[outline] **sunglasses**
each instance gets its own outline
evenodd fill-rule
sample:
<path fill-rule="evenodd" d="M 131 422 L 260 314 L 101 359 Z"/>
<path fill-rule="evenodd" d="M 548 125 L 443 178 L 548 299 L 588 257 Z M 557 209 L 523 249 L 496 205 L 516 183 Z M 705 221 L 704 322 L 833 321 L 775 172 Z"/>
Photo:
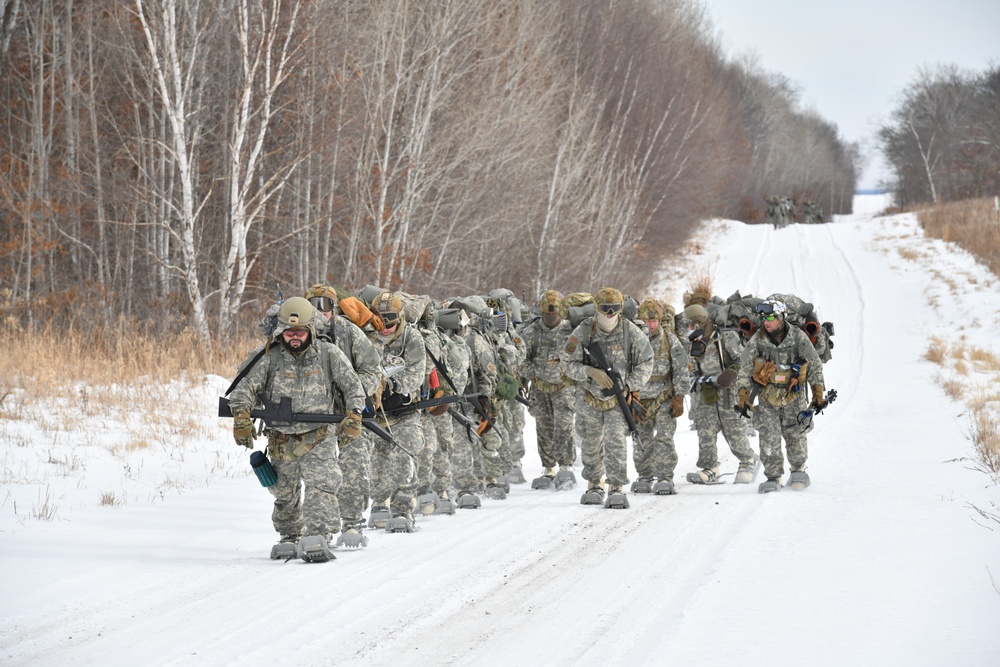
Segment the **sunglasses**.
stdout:
<path fill-rule="evenodd" d="M 767 321 L 772 321 L 776 320 L 778 316 L 775 314 L 771 313 L 771 314 L 764 315 L 762 316 L 762 320 Z"/>
<path fill-rule="evenodd" d="M 614 315 L 619 313 L 622 309 L 622 304 L 614 303 L 610 303 L 608 304 L 601 304 L 597 306 L 598 310 L 602 313 L 606 315 Z"/>
<path fill-rule="evenodd" d="M 333 299 L 323 296 L 318 297 L 310 297 L 308 300 L 317 310 L 324 313 L 333 311 L 336 305 Z"/>
<path fill-rule="evenodd" d="M 286 329 L 284 333 L 293 338 L 303 338 L 307 337 L 310 333 L 308 329 L 297 329 Z"/>
<path fill-rule="evenodd" d="M 380 316 L 383 322 L 387 326 L 391 326 L 398 321 L 399 317 L 399 313 L 389 311 L 391 312 L 381 313 Z"/>

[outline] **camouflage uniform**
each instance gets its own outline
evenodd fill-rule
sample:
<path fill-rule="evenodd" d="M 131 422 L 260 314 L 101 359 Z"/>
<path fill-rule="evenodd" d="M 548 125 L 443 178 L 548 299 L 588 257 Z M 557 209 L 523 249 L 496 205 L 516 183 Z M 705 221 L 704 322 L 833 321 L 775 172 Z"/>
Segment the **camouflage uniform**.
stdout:
<path fill-rule="evenodd" d="M 564 319 L 551 329 L 539 318 L 524 324 L 520 333 L 526 347 L 526 359 L 521 368 L 522 378 L 531 383 L 530 396 L 531 407 L 529 411 L 536 421 L 537 446 L 542 465 L 547 469 L 553 469 L 557 466 L 572 466 L 576 456 L 573 434 L 573 408 L 575 401 L 574 384 L 563 376 L 560 357 L 573 330 L 568 321 Z"/>
<path fill-rule="evenodd" d="M 583 400 L 578 406 L 577 418 L 583 438 L 583 477 L 590 482 L 592 488 L 600 485 L 606 472 L 609 485 L 620 487 L 628 482 L 627 469 L 627 422 L 614 395 L 606 396 L 589 374 L 591 367 L 585 350 L 592 340 L 599 342 L 608 361 L 620 375 L 627 391 L 640 389 L 649 378 L 653 365 L 653 353 L 648 338 L 642 329 L 619 315 L 618 321 L 610 333 L 605 333 L 597 323 L 597 316 L 586 319 L 574 329 L 561 356 L 563 374 L 581 384 Z M 601 288 L 597 302 L 603 304 L 601 294 L 609 288 Z M 620 305 L 623 301 L 619 291 L 616 296 Z"/>
<path fill-rule="evenodd" d="M 406 367 L 385 381 L 381 396 L 381 409 L 375 409 L 379 424 L 391 432 L 396 440 L 418 458 L 423 448 L 423 433 L 420 414 L 415 411 L 403 411 L 399 414 L 393 414 L 393 408 L 402 407 L 419 399 L 420 388 L 425 378 L 425 350 L 423 340 L 415 325 L 406 323 L 399 307 L 400 320 L 395 333 L 387 338 L 382 332 L 369 332 L 369 338 L 380 352 L 383 368 L 389 368 L 402 363 Z M 374 503 L 382 506 L 387 501 L 394 512 L 410 517 L 414 506 L 416 485 L 414 461 L 401 449 L 379 439 L 375 443 L 372 460 Z M 387 309 L 384 304 L 378 313 L 383 316 Z"/>
<path fill-rule="evenodd" d="M 438 447 L 432 462 L 432 471 L 433 477 L 432 490 L 440 496 L 445 497 L 452 483 L 452 469 L 451 458 L 454 450 L 456 434 L 455 427 L 462 428 L 462 438 L 466 437 L 464 428 L 447 413 L 441 417 L 434 420 L 438 441 Z M 444 357 L 439 359 L 448 373 L 448 379 L 440 378 L 444 395 L 463 394 L 468 383 L 470 360 L 469 348 L 461 337 L 450 332 L 443 332 L 442 337 Z M 461 403 L 452 404 L 451 409 L 463 413 L 467 411 Z"/>
<path fill-rule="evenodd" d="M 499 448 L 499 435 L 491 429 L 481 438 L 474 433 L 470 435 L 463 426 L 454 423 L 454 448 L 451 459 L 453 480 L 459 494 L 475 492 L 479 487 L 479 480 L 485 476 L 482 461 L 484 447 L 494 454 Z M 470 354 L 470 380 L 468 386 L 472 393 L 486 394 L 478 400 L 488 409 L 492 409 L 492 403 L 489 397 L 493 395 L 498 380 L 496 360 L 493 348 L 480 332 L 470 326 L 466 328 L 464 339 Z M 482 418 L 478 413 L 470 410 L 468 416 L 475 422 L 481 422 Z"/>
<path fill-rule="evenodd" d="M 341 530 L 341 520 L 337 493 L 343 479 L 337 456 L 337 439 L 332 425 L 301 422 L 294 423 L 267 429 L 269 456 L 277 474 L 278 482 L 267 488 L 275 498 L 272 520 L 275 530 L 283 536 L 318 535 L 326 537 Z M 277 403 L 283 397 L 291 398 L 293 412 L 335 414 L 348 410 L 360 413 L 364 408 L 364 388 L 346 356 L 333 344 L 315 339 L 304 350 L 294 354 L 279 341 L 268 342 L 270 348 L 232 392 L 230 405 L 234 413 L 256 407 L 259 395 Z M 277 338 L 283 330 L 280 325 L 274 334 Z"/>
<path fill-rule="evenodd" d="M 519 466 L 524 454 L 523 434 L 514 433 L 519 427 L 523 428 L 523 410 L 519 421 L 515 414 L 521 406 L 516 399 L 505 399 L 495 395 L 494 402 L 497 419 L 498 431 L 501 441 L 498 457 L 490 460 L 489 471 L 485 471 L 487 478 L 496 478 L 506 474 L 511 470 L 516 462 Z M 517 380 L 519 376 L 519 368 L 525 357 L 525 346 L 522 338 L 511 327 L 509 319 L 503 314 L 504 325 L 502 329 L 493 328 L 489 337 L 494 347 L 499 373 Z"/>
<path fill-rule="evenodd" d="M 697 467 L 703 470 L 713 470 L 717 475 L 720 463 L 718 457 L 718 434 L 721 432 L 734 456 L 742 463 L 752 465 L 755 457 L 748 440 L 747 423 L 733 408 L 735 404 L 735 391 L 734 387 L 720 388 L 713 384 L 704 384 L 692 396 L 691 417 L 698 435 L 699 451 Z M 727 330 L 721 332 L 713 325 L 705 343 L 703 355 L 691 356 L 692 376 L 714 376 L 728 368 L 738 370 L 742 351 L 739 336 L 736 332 Z"/>
<path fill-rule="evenodd" d="M 760 399 L 753 413 L 753 424 L 759 433 L 760 452 L 765 474 L 768 479 L 780 479 L 784 471 L 784 458 L 780 442 L 784 439 L 791 471 L 804 471 L 808 454 L 806 432 L 798 422 L 798 414 L 808 408 L 809 400 L 804 385 L 812 387 L 824 384 L 822 365 L 815 349 L 804 332 L 797 327 L 784 322 L 781 330 L 785 335 L 779 342 L 762 327 L 753 334 L 743 351 L 736 388 L 749 390 L 752 382 L 751 377 L 758 367 L 757 360 L 772 361 L 777 364 L 760 393 Z M 798 378 L 798 391 L 789 391 L 791 375 L 790 368 L 792 363 L 806 365 L 804 378 Z"/>
<path fill-rule="evenodd" d="M 634 443 L 633 458 L 638 476 L 647 479 L 656 478 L 661 481 L 672 481 L 678 459 L 673 438 L 676 430 L 676 420 L 671 413 L 671 403 L 675 397 L 683 397 L 689 393 L 688 357 L 679 338 L 661 325 L 655 335 L 650 335 L 650 344 L 653 351 L 653 365 L 651 375 L 639 394 L 642 406 L 646 409 L 647 417 L 639 427 L 640 441 Z"/>

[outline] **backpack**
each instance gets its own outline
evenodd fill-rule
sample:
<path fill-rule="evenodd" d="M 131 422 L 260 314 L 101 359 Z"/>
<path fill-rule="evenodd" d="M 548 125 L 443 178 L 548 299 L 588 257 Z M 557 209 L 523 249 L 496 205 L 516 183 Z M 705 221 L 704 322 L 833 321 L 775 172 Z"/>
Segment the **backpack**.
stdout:
<path fill-rule="evenodd" d="M 568 319 L 572 327 L 575 328 L 586 318 L 596 315 L 595 297 L 589 293 L 570 293 L 563 298 L 563 310 L 562 314 L 564 318 Z"/>
<path fill-rule="evenodd" d="M 783 302 L 788 308 L 786 315 L 786 321 L 802 329 L 808 336 L 824 364 L 832 358 L 831 350 L 834 346 L 831 338 L 834 331 L 834 326 L 832 322 L 820 323 L 818 316 L 812 303 L 806 302 L 798 296 L 791 294 L 776 294 L 775 297 Z"/>

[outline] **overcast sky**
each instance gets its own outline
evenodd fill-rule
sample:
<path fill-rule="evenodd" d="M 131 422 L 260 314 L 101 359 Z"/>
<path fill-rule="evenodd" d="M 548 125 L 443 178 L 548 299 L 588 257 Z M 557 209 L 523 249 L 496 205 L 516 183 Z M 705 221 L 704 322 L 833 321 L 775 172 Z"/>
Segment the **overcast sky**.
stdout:
<path fill-rule="evenodd" d="M 727 53 L 732 57 L 755 51 L 763 69 L 783 74 L 800 87 L 802 104 L 817 110 L 821 116 L 837 125 L 843 139 L 870 147 L 875 124 L 888 117 L 900 92 L 913 80 L 920 66 L 950 63 L 982 73 L 991 63 L 1000 65 L 1000 0 L 839 0 L 835 2 L 814 2 L 806 0 L 703 0 Z M 871 159 L 858 186 L 873 187 L 886 171 L 873 149 Z"/>

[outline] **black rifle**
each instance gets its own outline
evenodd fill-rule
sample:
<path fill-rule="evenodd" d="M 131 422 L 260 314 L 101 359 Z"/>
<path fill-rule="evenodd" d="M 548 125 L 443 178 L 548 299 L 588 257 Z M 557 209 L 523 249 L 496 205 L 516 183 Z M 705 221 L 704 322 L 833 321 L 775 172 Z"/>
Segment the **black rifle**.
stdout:
<path fill-rule="evenodd" d="M 613 382 L 612 389 L 602 390 L 605 396 L 614 395 L 625 418 L 634 443 L 639 444 L 639 438 L 638 427 L 632 415 L 632 411 L 624 392 L 624 386 L 620 375 L 607 360 L 599 341 L 591 341 L 587 348 L 588 355 L 594 367 L 604 370 Z"/>
<path fill-rule="evenodd" d="M 294 422 L 338 424 L 345 419 L 345 415 L 337 415 L 318 413 L 292 413 L 291 397 L 282 397 L 277 404 L 262 397 L 258 397 L 264 407 L 251 410 L 250 417 L 262 419 L 269 428 L 285 425 L 289 425 Z M 407 454 L 412 458 L 415 458 L 413 453 L 408 450 L 392 437 L 390 433 L 377 424 L 375 420 L 370 418 L 362 418 L 362 426 Z M 233 417 L 232 412 L 227 398 L 220 397 L 218 417 Z"/>
<path fill-rule="evenodd" d="M 387 411 L 387 414 L 393 417 L 399 417 L 421 409 L 450 404 L 468 399 L 472 395 L 448 395 L 435 398 L 431 398 L 422 400 L 412 403 L 405 404 L 396 409 Z"/>

